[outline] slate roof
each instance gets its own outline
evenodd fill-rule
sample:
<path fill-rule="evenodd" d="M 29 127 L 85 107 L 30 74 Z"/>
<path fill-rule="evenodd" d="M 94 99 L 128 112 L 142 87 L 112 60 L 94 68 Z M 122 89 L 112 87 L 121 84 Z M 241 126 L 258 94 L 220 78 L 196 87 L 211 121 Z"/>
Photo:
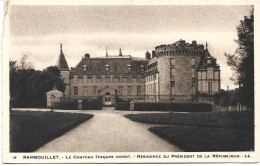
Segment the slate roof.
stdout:
<path fill-rule="evenodd" d="M 45 94 L 63 94 L 61 91 L 57 90 L 55 86 L 54 87 L 51 91 L 49 91 Z"/>
<path fill-rule="evenodd" d="M 201 60 L 199 66 L 197 70 L 204 70 L 208 68 L 206 67 L 212 67 L 216 70 L 219 70 L 220 68 L 220 66 L 216 63 L 216 59 L 212 56 L 210 54 L 208 50 L 206 50 L 205 49 L 204 54 L 201 58 Z M 211 63 L 209 64 L 207 64 L 207 59 L 211 59 Z"/>
<path fill-rule="evenodd" d="M 69 70 L 69 67 L 66 60 L 62 50 L 62 43 L 60 46 L 60 54 L 57 62 L 57 66 L 59 69 L 60 70 Z"/>
<path fill-rule="evenodd" d="M 83 58 L 75 68 L 72 68 L 71 72 L 72 76 L 74 74 L 81 74 L 85 73 L 90 74 L 103 74 L 112 73 L 116 74 L 125 73 L 129 73 L 127 66 L 131 65 L 131 69 L 130 73 L 143 73 L 141 70 L 141 66 L 146 66 L 147 62 L 147 60 L 146 59 L 133 57 L 127 55 L 127 56 L 124 55 L 122 56 L 95 57 L 91 58 Z M 85 64 L 87 68 L 87 71 L 83 71 L 83 67 Z M 108 66 L 110 70 L 106 70 L 106 66 Z"/>

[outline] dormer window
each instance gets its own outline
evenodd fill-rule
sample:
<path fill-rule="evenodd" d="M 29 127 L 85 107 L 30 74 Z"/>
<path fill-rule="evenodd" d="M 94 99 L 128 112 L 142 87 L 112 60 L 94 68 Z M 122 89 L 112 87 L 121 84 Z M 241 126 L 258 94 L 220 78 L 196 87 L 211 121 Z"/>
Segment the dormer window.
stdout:
<path fill-rule="evenodd" d="M 145 71 L 144 70 L 144 66 L 142 64 L 140 67 L 141 72 Z"/>
<path fill-rule="evenodd" d="M 87 65 L 83 65 L 83 67 L 82 65 L 83 71 L 87 71 Z"/>
<path fill-rule="evenodd" d="M 105 65 L 105 70 L 108 71 L 109 69 L 109 65 Z"/>
<path fill-rule="evenodd" d="M 127 70 L 130 71 L 131 71 L 132 67 L 131 65 L 127 65 Z"/>
<path fill-rule="evenodd" d="M 207 57 L 207 64 L 211 64 L 212 62 L 212 61 L 211 57 Z"/>

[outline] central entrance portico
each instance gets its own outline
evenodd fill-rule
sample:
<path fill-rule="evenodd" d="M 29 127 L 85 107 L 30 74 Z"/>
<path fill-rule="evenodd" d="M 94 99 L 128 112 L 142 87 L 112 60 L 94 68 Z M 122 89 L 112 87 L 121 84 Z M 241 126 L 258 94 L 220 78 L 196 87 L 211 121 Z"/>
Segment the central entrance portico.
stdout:
<path fill-rule="evenodd" d="M 111 98 L 111 94 L 108 92 L 106 92 L 104 96 L 104 106 L 111 106 L 112 104 Z"/>
<path fill-rule="evenodd" d="M 105 107 L 111 107 L 115 106 L 115 93 L 117 90 L 116 88 L 109 86 L 108 86 L 104 87 L 105 88 L 99 90 L 99 95 L 102 96 L 102 105 Z"/>

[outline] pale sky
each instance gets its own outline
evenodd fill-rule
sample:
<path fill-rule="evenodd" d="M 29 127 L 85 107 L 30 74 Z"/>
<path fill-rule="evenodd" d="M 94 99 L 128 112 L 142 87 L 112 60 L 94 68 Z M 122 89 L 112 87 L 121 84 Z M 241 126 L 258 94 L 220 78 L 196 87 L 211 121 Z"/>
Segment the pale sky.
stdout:
<path fill-rule="evenodd" d="M 237 46 L 234 41 L 237 37 L 236 32 L 236 27 L 246 14 L 248 16 L 252 6 L 14 6 L 11 8 L 10 21 L 10 31 L 11 47 L 10 52 L 11 60 L 19 60 L 23 54 L 28 54 L 36 69 L 42 69 L 51 65 L 55 65 L 58 58 L 60 48 L 59 44 L 63 43 L 63 51 L 70 67 L 75 67 L 85 53 L 90 53 L 90 57 L 99 56 L 105 56 L 105 49 L 108 48 L 109 55 L 118 55 L 120 47 L 125 55 L 129 54 L 136 57 L 144 57 L 146 50 L 151 51 L 157 46 L 163 44 L 170 44 L 182 39 L 190 43 L 195 39 L 199 45 L 208 42 L 208 48 L 211 55 L 215 57 L 220 66 L 221 72 L 221 88 L 225 90 L 228 84 L 230 89 L 235 87 L 230 79 L 232 72 L 229 66 L 227 66 L 224 52 L 233 54 Z"/>

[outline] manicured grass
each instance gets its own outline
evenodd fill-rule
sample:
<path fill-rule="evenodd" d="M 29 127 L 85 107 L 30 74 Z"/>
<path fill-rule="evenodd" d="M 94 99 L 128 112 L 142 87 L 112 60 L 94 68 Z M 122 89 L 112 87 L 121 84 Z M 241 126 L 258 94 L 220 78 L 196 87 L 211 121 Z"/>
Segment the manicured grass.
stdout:
<path fill-rule="evenodd" d="M 254 117 L 253 112 L 208 112 L 206 113 L 170 113 L 136 114 L 126 115 L 126 117 L 134 121 L 138 122 L 156 124 L 165 124 L 171 126 L 156 127 L 150 128 L 149 131 L 153 132 L 159 136 L 165 139 L 171 143 L 178 146 L 185 151 L 199 152 L 206 151 L 247 151 L 254 150 Z"/>
<path fill-rule="evenodd" d="M 253 128 L 254 126 L 254 116 L 253 112 L 249 112 L 243 111 L 245 112 L 201 112 L 179 113 L 152 113 L 134 114 L 124 115 L 128 118 L 134 121 L 138 122 L 154 124 L 178 125 L 196 126 L 215 127 L 219 127 L 240 128 Z"/>
<path fill-rule="evenodd" d="M 20 111 L 11 111 L 10 114 L 10 152 L 31 152 L 36 150 L 43 145 L 57 137 L 58 137 L 70 130 L 74 128 L 80 124 L 93 117 L 93 115 L 86 114 L 72 113 L 48 112 L 42 112 Z"/>
<path fill-rule="evenodd" d="M 254 150 L 254 129 L 245 129 L 223 128 L 200 127 L 192 126 L 179 126 L 175 125 L 177 126 L 157 127 L 151 128 L 148 130 L 165 139 L 171 143 L 178 146 L 185 151 L 192 152 L 197 152 L 218 151 L 249 151 Z"/>

